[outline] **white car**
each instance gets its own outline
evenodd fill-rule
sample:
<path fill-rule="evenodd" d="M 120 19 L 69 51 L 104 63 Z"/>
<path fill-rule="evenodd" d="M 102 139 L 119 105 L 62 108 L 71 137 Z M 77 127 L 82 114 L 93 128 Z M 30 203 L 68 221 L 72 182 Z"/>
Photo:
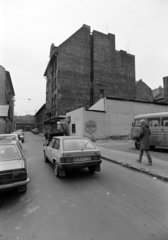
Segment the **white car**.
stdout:
<path fill-rule="evenodd" d="M 11 134 L 15 134 L 19 135 L 20 139 L 21 139 L 22 143 L 24 143 L 24 133 L 20 131 L 15 131 Z"/>
<path fill-rule="evenodd" d="M 11 140 L 15 140 L 18 141 L 22 149 L 22 138 L 21 140 L 20 135 L 13 133 L 10 134 L 0 134 L 0 141 L 3 140 L 9 140 L 7 139 Z"/>
<path fill-rule="evenodd" d="M 55 136 L 57 137 L 53 137 L 51 141 L 47 144 L 43 144 L 44 157 L 45 161 L 46 162 L 51 162 L 54 166 L 54 172 L 57 177 L 64 176 L 67 169 L 73 169 L 88 168 L 91 173 L 93 173 L 96 171 L 100 171 L 100 165 L 102 161 L 101 159 L 101 155 L 100 151 L 96 145 L 89 139 L 85 137 L 71 136 Z"/>

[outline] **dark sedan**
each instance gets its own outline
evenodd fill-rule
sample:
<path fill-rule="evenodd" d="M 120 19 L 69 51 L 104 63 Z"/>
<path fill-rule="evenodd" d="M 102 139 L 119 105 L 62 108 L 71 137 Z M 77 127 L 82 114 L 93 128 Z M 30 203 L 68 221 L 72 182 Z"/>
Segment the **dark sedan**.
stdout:
<path fill-rule="evenodd" d="M 21 148 L 19 143 L 17 141 L 5 140 L 4 141 L 0 141 L 0 191 L 8 190 L 16 188 L 19 192 L 25 192 L 27 189 L 27 183 L 29 182 L 28 173 L 27 163 L 26 158 Z"/>

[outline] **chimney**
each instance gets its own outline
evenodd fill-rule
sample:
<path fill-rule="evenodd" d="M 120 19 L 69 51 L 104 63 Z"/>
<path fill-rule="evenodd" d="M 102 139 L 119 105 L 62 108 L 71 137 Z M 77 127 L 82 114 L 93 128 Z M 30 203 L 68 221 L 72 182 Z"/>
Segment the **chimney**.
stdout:
<path fill-rule="evenodd" d="M 163 80 L 164 92 L 164 102 L 167 102 L 168 104 L 168 76 L 164 77 L 163 76 Z"/>

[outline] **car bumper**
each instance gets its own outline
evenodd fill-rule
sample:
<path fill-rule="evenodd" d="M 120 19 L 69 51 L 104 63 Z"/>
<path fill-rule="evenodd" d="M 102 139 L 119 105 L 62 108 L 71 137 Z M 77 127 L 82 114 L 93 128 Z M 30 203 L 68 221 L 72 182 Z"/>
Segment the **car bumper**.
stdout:
<path fill-rule="evenodd" d="M 100 160 L 98 161 L 83 162 L 67 163 L 57 163 L 60 168 L 65 170 L 68 169 L 77 169 L 91 167 L 95 167 L 100 165 L 102 161 L 103 160 Z"/>
<path fill-rule="evenodd" d="M 13 183 L 0 185 L 0 190 L 2 190 L 16 188 L 23 185 L 28 184 L 30 180 L 28 177 L 27 180 Z"/>

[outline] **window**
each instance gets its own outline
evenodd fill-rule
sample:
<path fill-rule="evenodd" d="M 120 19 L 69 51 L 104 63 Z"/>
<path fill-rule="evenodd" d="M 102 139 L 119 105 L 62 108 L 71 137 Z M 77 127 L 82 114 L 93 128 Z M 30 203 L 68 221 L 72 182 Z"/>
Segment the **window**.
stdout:
<path fill-rule="evenodd" d="M 95 149 L 95 147 L 91 142 L 86 139 L 69 139 L 71 140 L 66 139 L 63 141 L 63 145 L 64 151 L 68 151 L 81 150 L 86 150 Z"/>
<path fill-rule="evenodd" d="M 56 139 L 55 143 L 53 147 L 55 149 L 59 150 L 60 148 L 60 139 Z"/>
<path fill-rule="evenodd" d="M 18 150 L 15 145 L 10 145 L 4 146 L 6 145 L 2 146 L 4 145 L 0 146 L 0 161 L 7 160 L 18 159 L 20 158 L 20 154 L 19 154 Z"/>
<path fill-rule="evenodd" d="M 76 131 L 76 125 L 74 124 L 72 124 L 72 133 L 75 133 Z"/>
<path fill-rule="evenodd" d="M 139 127 L 139 123 L 140 119 L 136 119 L 134 122 L 134 127 Z"/>
<path fill-rule="evenodd" d="M 155 127 L 160 126 L 160 118 L 149 118 L 148 121 L 149 127 Z"/>
<path fill-rule="evenodd" d="M 55 144 L 55 139 L 52 139 L 49 144 L 49 147 L 53 148 L 54 142 Z"/>
<path fill-rule="evenodd" d="M 162 125 L 166 127 L 168 127 L 168 117 L 163 117 L 162 120 Z"/>

